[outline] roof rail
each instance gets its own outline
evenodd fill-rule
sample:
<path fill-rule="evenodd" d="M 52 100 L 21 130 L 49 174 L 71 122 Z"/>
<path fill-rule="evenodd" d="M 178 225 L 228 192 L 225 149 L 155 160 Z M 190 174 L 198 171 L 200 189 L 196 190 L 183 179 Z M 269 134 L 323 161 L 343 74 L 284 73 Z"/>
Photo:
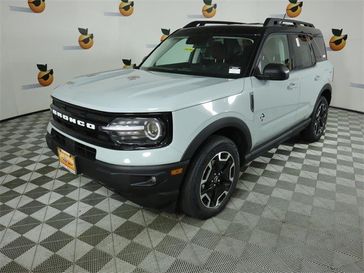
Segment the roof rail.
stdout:
<path fill-rule="evenodd" d="M 296 27 L 301 26 L 302 26 L 314 28 L 316 27 L 313 24 L 306 22 L 294 20 L 289 19 L 277 18 L 267 18 L 264 23 L 264 26 L 271 26 L 286 25 L 288 25 L 284 23 L 288 23 Z"/>
<path fill-rule="evenodd" d="M 225 25 L 240 24 L 240 25 L 245 23 L 238 22 L 222 21 L 193 21 L 183 27 L 184 28 L 196 27 L 200 26 L 204 26 L 208 24 L 218 24 Z"/>

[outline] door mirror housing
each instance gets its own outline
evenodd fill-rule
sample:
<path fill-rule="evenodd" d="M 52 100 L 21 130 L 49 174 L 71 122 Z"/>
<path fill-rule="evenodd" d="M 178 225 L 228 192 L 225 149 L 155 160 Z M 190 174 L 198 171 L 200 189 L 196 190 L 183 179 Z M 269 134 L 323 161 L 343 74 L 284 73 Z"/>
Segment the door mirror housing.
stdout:
<path fill-rule="evenodd" d="M 281 81 L 289 79 L 289 75 L 290 71 L 288 67 L 286 65 L 282 64 L 270 63 L 272 64 L 268 64 L 264 69 L 263 74 L 259 74 L 255 76 L 260 80 L 268 80 Z"/>

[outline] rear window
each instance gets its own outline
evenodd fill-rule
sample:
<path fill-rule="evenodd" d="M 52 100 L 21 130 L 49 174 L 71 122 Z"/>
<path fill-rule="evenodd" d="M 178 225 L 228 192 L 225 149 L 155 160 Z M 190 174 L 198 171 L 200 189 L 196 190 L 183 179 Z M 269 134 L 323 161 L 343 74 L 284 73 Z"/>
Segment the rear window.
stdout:
<path fill-rule="evenodd" d="M 315 58 L 316 56 L 316 61 L 319 62 L 326 61 L 327 59 L 327 55 L 326 46 L 324 40 L 322 36 L 317 36 L 313 38 L 312 42 Z"/>

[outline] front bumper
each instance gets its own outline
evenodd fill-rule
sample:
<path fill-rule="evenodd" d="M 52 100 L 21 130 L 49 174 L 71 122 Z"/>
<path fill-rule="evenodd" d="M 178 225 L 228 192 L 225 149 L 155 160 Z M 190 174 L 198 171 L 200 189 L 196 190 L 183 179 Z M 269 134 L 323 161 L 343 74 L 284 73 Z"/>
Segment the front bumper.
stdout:
<path fill-rule="evenodd" d="M 124 166 L 111 164 L 96 160 L 95 155 L 96 151 L 91 148 L 65 137 L 53 129 L 51 133 L 47 133 L 46 138 L 48 147 L 57 155 L 57 146 L 70 153 L 76 157 L 76 164 L 78 173 L 82 173 L 91 178 L 97 180 L 103 185 L 118 193 L 124 197 L 136 203 L 147 207 L 156 208 L 168 208 L 172 210 L 176 209 L 180 189 L 188 163 L 188 161 L 165 165 L 147 166 Z M 183 168 L 183 172 L 178 175 L 172 175 L 171 171 L 178 168 Z"/>

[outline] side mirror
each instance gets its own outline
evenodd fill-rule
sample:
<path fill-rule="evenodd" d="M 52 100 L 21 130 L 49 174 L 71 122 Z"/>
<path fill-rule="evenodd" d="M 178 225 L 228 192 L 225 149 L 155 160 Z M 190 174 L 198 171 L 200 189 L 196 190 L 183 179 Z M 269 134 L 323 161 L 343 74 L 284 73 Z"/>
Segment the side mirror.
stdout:
<path fill-rule="evenodd" d="M 272 64 L 268 64 L 264 69 L 263 74 L 256 75 L 256 77 L 260 80 L 270 80 L 281 81 L 289 79 L 289 75 L 290 71 L 287 66 L 283 64 L 279 64 L 271 63 Z"/>

